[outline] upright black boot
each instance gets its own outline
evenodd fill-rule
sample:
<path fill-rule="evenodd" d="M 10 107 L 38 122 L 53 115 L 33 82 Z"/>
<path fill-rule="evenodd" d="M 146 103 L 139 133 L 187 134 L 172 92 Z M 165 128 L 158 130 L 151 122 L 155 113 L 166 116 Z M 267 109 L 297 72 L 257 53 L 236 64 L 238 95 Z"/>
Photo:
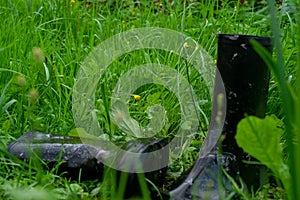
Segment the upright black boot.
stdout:
<path fill-rule="evenodd" d="M 270 73 L 266 65 L 250 44 L 250 40 L 255 40 L 271 52 L 272 47 L 270 38 L 242 35 L 236 35 L 220 34 L 218 37 L 218 49 L 217 72 L 219 72 L 221 77 L 216 76 L 216 83 L 212 113 L 211 124 L 209 128 L 207 143 L 216 143 L 215 147 L 208 153 L 201 153 L 193 168 L 183 183 L 170 192 L 171 199 L 220 199 L 221 195 L 225 195 L 226 191 L 230 191 L 230 183 L 226 177 L 222 175 L 221 166 L 230 175 L 234 178 L 241 177 L 248 187 L 256 189 L 259 187 L 259 167 L 255 165 L 247 164 L 243 161 L 253 159 L 245 153 L 237 145 L 235 137 L 238 122 L 247 115 L 253 115 L 259 117 L 264 117 L 266 108 L 269 81 Z M 220 124 L 216 123 L 216 119 L 218 111 L 217 97 L 221 91 L 218 90 L 222 80 L 225 88 L 225 100 L 226 106 L 225 119 L 222 130 L 221 145 L 212 139 L 215 132 Z M 206 151 L 205 147 L 202 151 Z"/>

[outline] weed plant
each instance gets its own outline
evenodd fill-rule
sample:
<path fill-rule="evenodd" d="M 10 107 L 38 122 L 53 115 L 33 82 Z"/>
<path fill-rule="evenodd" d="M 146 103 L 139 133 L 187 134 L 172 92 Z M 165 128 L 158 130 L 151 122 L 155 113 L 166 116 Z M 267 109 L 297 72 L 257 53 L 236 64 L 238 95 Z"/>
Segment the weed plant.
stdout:
<path fill-rule="evenodd" d="M 218 0 L 198 1 L 132 1 L 113 0 L 101 1 L 33 0 L 0 0 L 0 13 L 1 17 L 0 28 L 0 106 L 0 141 L 1 146 L 0 165 L 0 199 L 122 199 L 124 191 L 116 189 L 115 173 L 109 170 L 105 171 L 104 182 L 91 181 L 69 180 L 58 174 L 56 169 L 47 169 L 46 164 L 37 159 L 27 163 L 14 159 L 5 150 L 6 145 L 28 131 L 33 130 L 62 135 L 66 135 L 75 128 L 72 116 L 72 95 L 74 80 L 82 62 L 95 46 L 114 35 L 130 29 L 144 27 L 162 27 L 181 32 L 195 39 L 216 60 L 217 33 L 245 34 L 263 36 L 272 36 L 268 9 L 264 1 L 240 1 Z M 191 66 L 187 66 L 184 60 L 172 54 L 158 50 L 146 49 L 145 50 L 132 52 L 119 58 L 105 72 L 104 77 L 98 85 L 96 100 L 97 117 L 107 137 L 116 142 L 123 143 L 129 140 L 113 123 L 109 116 L 110 97 L 119 77 L 135 66 L 151 62 L 164 64 L 172 67 L 188 78 L 199 99 L 206 100 L 202 106 L 204 114 L 201 127 L 196 134 L 196 139 L 184 154 L 169 166 L 168 175 L 164 183 L 165 189 L 194 163 L 205 136 L 210 117 L 211 105 L 207 88 L 200 76 Z M 159 135 L 163 137 L 170 137 L 178 128 L 180 117 L 179 103 L 175 95 L 160 85 L 150 84 L 137 89 L 134 94 L 141 96 L 139 100 L 132 98 L 129 103 L 130 115 L 143 125 L 149 122 L 144 113 L 150 105 L 161 103 L 167 111 L 168 122 Z M 296 19 L 290 7 L 277 4 L 275 9 L 281 10 L 279 24 L 282 31 L 277 39 L 281 40 L 283 57 L 286 61 L 283 69 L 285 73 L 284 78 L 294 86 L 297 60 L 296 35 Z M 285 115 L 279 90 L 278 80 L 272 77 L 269 94 L 268 114 L 275 114 L 281 121 Z M 282 190 L 278 190 L 271 187 L 264 187 L 258 194 L 250 194 L 251 198 L 271 195 L 280 199 Z M 141 180 L 143 191 L 143 199 L 149 199 L 145 180 Z"/>

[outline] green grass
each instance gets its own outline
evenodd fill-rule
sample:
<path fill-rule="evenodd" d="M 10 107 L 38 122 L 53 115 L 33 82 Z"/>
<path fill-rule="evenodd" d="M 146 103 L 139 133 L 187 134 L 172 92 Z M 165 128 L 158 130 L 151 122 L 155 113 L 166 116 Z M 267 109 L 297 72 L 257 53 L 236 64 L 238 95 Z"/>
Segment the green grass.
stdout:
<path fill-rule="evenodd" d="M 217 33 L 227 33 L 271 36 L 267 5 L 254 5 L 255 1 L 248 1 L 242 6 L 234 1 L 224 1 L 219 6 L 216 0 L 198 1 L 150 1 L 142 0 L 138 2 L 132 1 L 108 0 L 103 3 L 87 3 L 83 1 L 72 2 L 65 0 L 26 0 L 0 0 L 0 61 L 0 104 L 2 108 L 0 118 L 0 139 L 2 148 L 29 130 L 37 130 L 62 135 L 68 134 L 75 126 L 72 115 L 72 96 L 74 81 L 81 64 L 94 47 L 114 35 L 127 30 L 144 27 L 161 27 L 181 32 L 193 38 L 216 60 Z M 32 162 L 29 166 L 21 162 L 10 160 L 1 154 L 0 161 L 0 199 L 24 199 L 25 194 L 32 195 L 34 199 L 110 199 L 114 197 L 123 197 L 112 189 L 114 174 L 107 171 L 107 178 L 103 183 L 93 182 L 70 181 L 61 177 L 53 171 L 43 169 L 40 165 Z M 172 67 L 187 77 L 186 63 L 178 56 L 158 50 L 146 49 L 142 51 L 135 51 L 122 56 L 113 63 L 104 73 L 104 77 L 99 84 L 96 95 L 96 107 L 98 120 L 108 137 L 115 141 L 122 142 L 129 140 L 113 123 L 109 115 L 110 97 L 119 77 L 135 66 L 151 62 L 164 64 Z M 145 114 L 146 109 L 153 104 L 162 104 L 167 111 L 168 122 L 161 132 L 161 136 L 168 137 L 176 132 L 179 126 L 180 114 L 179 103 L 175 95 L 162 86 L 151 84 L 142 87 L 134 92 L 142 97 L 138 102 L 131 98 L 129 105 L 131 116 L 142 124 L 147 124 L 149 120 Z M 295 18 L 291 12 L 286 12 L 282 8 L 280 26 L 281 30 L 280 35 L 285 63 L 285 79 L 290 78 L 291 85 L 295 85 L 295 66 L 297 62 L 295 42 L 296 29 Z M 201 139 L 194 141 L 183 156 L 170 165 L 166 185 L 191 166 L 197 157 L 201 143 L 205 136 L 208 124 L 204 119 L 196 136 Z M 268 114 L 276 114 L 280 119 L 284 118 L 277 80 L 272 76 L 269 93 Z M 189 66 L 190 72 L 188 77 L 198 99 L 207 99 L 209 95 L 206 85 L 193 68 Z M 252 194 L 253 198 L 265 195 L 271 189 L 275 196 L 282 193 L 272 187 L 262 189 L 258 195 Z M 211 101 L 202 107 L 206 117 L 210 118 Z"/>

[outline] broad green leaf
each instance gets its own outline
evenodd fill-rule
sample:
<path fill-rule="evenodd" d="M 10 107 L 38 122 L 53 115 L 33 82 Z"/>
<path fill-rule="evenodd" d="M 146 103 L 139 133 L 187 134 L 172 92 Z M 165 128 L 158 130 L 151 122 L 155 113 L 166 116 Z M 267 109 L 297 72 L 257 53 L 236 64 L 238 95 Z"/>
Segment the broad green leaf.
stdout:
<path fill-rule="evenodd" d="M 289 185 L 290 174 L 289 173 L 288 166 L 284 163 L 283 158 L 282 148 L 280 144 L 281 138 L 284 131 L 281 127 L 280 129 L 279 126 L 282 122 L 274 116 L 268 116 L 263 119 L 252 116 L 250 116 L 240 121 L 237 128 L 237 132 L 236 136 L 237 144 L 246 152 L 257 159 L 263 164 L 272 170 L 275 175 L 281 179 L 284 185 L 287 190 L 290 188 Z"/>
<path fill-rule="evenodd" d="M 123 131 L 129 135 L 135 137 L 143 137 L 142 132 L 141 134 L 141 129 L 138 122 L 130 116 L 127 105 L 123 101 L 119 100 L 116 100 L 112 106 L 112 118 L 116 125 Z"/>

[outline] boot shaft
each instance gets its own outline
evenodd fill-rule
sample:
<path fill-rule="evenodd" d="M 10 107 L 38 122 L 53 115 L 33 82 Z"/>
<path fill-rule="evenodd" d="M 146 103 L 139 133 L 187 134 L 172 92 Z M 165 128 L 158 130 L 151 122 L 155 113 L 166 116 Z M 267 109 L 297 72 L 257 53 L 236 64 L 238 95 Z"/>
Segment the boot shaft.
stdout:
<path fill-rule="evenodd" d="M 267 37 L 261 37 L 242 35 L 238 35 L 218 34 L 218 52 L 217 67 L 222 78 L 226 93 L 226 108 L 225 121 L 222 134 L 225 136 L 222 146 L 224 152 L 230 152 L 239 155 L 243 152 L 237 146 L 235 139 L 236 128 L 239 121 L 247 115 L 253 115 L 259 117 L 264 117 L 265 115 L 267 102 L 268 90 L 270 75 L 269 69 L 262 59 L 254 49 L 250 43 L 250 40 L 256 40 L 270 52 L 272 51 L 271 39 Z"/>

